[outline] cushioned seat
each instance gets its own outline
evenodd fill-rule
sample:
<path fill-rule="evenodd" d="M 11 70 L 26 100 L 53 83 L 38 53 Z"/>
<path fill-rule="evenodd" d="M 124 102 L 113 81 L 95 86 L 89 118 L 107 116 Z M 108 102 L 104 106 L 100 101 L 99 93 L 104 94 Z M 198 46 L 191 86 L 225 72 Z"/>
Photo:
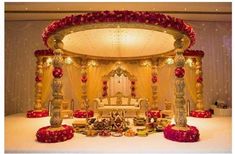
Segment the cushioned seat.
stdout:
<path fill-rule="evenodd" d="M 123 95 L 119 93 L 118 95 L 110 97 L 102 98 L 96 98 L 94 101 L 95 106 L 96 110 L 102 118 L 103 117 L 108 117 L 111 111 L 114 110 L 124 110 L 126 113 L 126 117 L 134 117 L 138 115 L 141 110 L 144 114 L 147 109 L 148 103 L 147 104 L 147 99 L 139 98 L 132 98 L 129 96 L 123 96 Z"/>

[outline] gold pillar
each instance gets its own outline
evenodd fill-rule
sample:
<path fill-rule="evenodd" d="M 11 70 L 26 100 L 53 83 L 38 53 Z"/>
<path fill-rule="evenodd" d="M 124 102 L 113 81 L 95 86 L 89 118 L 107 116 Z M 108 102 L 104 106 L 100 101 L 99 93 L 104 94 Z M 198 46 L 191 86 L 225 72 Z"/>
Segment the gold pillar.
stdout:
<path fill-rule="evenodd" d="M 60 48 L 59 50 L 59 46 L 63 46 L 63 44 L 61 41 L 57 41 L 57 45 L 55 51 L 54 49 L 54 54 L 53 67 L 54 65 L 53 75 L 54 77 L 52 85 L 53 92 L 52 107 L 52 115 L 50 121 L 51 127 L 57 127 L 55 128 L 61 127 L 62 122 L 61 113 L 61 105 L 63 101 L 62 85 L 62 81 L 61 78 L 63 74 L 62 71 L 63 62 L 63 58 L 62 56 L 63 52 Z"/>
<path fill-rule="evenodd" d="M 39 56 L 37 56 L 36 69 L 35 76 L 36 74 L 35 81 L 36 81 L 35 86 L 35 97 L 34 110 L 41 110 L 42 108 L 42 84 L 43 68 L 43 57 Z"/>
<path fill-rule="evenodd" d="M 152 70 L 152 105 L 151 109 L 156 109 L 157 111 L 158 107 L 158 103 L 157 90 L 157 67 L 156 63 L 153 63 Z"/>
<path fill-rule="evenodd" d="M 202 75 L 203 74 L 202 71 L 202 61 L 201 57 L 197 57 L 196 60 L 196 110 L 202 110 L 204 109 L 203 98 L 203 90 Z"/>
<path fill-rule="evenodd" d="M 184 106 L 185 106 L 184 89 L 185 85 L 184 80 L 184 70 L 183 68 L 185 63 L 185 59 L 183 55 L 183 51 L 184 52 L 181 48 L 179 48 L 175 50 L 176 55 L 175 56 L 175 67 L 176 65 L 175 74 L 175 97 L 176 95 L 175 102 L 175 122 L 176 124 L 175 129 L 185 129 L 187 128 L 187 124 L 186 113 Z"/>
<path fill-rule="evenodd" d="M 89 108 L 87 94 L 87 79 L 88 81 L 87 74 L 87 68 L 86 61 L 82 61 L 81 70 L 81 83 L 82 93 L 81 97 L 82 101 L 82 105 L 81 108 L 87 110 Z"/>

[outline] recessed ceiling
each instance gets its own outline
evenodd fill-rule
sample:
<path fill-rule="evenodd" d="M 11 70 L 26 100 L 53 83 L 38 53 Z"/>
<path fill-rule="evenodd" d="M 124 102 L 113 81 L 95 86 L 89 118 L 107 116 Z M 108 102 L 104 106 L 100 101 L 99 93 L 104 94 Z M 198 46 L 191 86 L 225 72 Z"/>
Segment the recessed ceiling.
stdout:
<path fill-rule="evenodd" d="M 123 58 L 134 57 L 144 57 L 164 53 L 170 51 L 174 49 L 174 42 L 175 40 L 173 36 L 169 34 L 157 31 L 151 30 L 140 29 L 132 28 L 106 28 L 102 29 L 95 29 L 77 32 L 65 36 L 63 40 L 64 45 L 64 49 L 77 54 L 92 56 L 99 57 Z"/>
<path fill-rule="evenodd" d="M 186 20 L 192 20 L 215 21 L 231 21 L 232 9 L 231 2 L 185 2 L 165 2 L 167 3 L 159 2 L 136 2 L 132 3 L 130 2 L 126 3 L 102 2 L 76 2 L 78 3 L 72 2 L 67 2 L 69 3 L 63 2 L 58 3 L 52 2 L 36 2 L 38 3 L 32 2 L 6 2 L 5 5 L 5 13 L 6 20 L 52 20 L 59 19 L 72 14 L 77 14 L 84 13 L 92 11 L 115 10 L 145 11 L 151 11 L 160 12 L 166 14 Z"/>

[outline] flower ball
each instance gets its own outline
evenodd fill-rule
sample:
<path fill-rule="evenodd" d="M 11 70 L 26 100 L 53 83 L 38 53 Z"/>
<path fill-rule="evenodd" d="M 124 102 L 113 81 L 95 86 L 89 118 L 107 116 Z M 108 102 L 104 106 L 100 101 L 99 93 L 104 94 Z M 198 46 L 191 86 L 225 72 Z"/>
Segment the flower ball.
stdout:
<path fill-rule="evenodd" d="M 152 78 L 152 82 L 155 83 L 157 82 L 157 76 L 153 76 Z"/>
<path fill-rule="evenodd" d="M 36 76 L 35 79 L 36 82 L 41 82 L 42 81 L 42 77 Z"/>
<path fill-rule="evenodd" d="M 53 71 L 53 76 L 56 78 L 61 78 L 63 76 L 63 72 L 62 68 L 58 67 L 55 67 Z"/>
<path fill-rule="evenodd" d="M 197 80 L 198 83 L 202 83 L 203 79 L 202 77 L 198 77 Z"/>
<path fill-rule="evenodd" d="M 175 70 L 175 77 L 176 75 L 179 79 L 180 78 L 184 77 L 185 71 L 182 67 L 177 67 Z"/>

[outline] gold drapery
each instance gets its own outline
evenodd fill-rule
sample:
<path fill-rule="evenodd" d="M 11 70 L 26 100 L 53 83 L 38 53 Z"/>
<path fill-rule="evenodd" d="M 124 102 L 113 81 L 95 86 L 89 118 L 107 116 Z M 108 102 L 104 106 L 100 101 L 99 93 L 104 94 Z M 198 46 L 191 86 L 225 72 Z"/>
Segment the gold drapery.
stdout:
<path fill-rule="evenodd" d="M 52 73 L 53 67 L 51 64 L 50 66 L 46 67 L 43 68 L 43 73 L 42 86 L 43 84 L 42 89 L 42 106 L 45 107 L 45 105 L 49 100 L 51 98 L 52 92 L 51 85 L 53 77 Z"/>
<path fill-rule="evenodd" d="M 90 108 L 94 108 L 93 100 L 98 97 L 102 97 L 102 77 L 107 74 L 114 69 L 119 66 L 126 70 L 130 73 L 136 77 L 136 93 L 137 97 L 142 97 L 148 99 L 151 104 L 152 100 L 152 89 L 151 74 L 152 70 L 151 66 L 142 66 L 138 63 L 122 63 L 118 65 L 115 63 L 109 63 L 105 64 L 101 63 L 96 66 L 88 66 L 87 71 L 88 75 L 87 88 L 87 94 L 89 101 Z M 63 91 L 65 95 L 64 98 L 69 100 L 74 99 L 75 101 L 75 108 L 80 107 L 81 97 L 81 69 L 73 58 L 73 63 L 64 65 L 64 70 L 63 83 L 64 81 Z M 166 65 L 158 69 L 158 97 L 159 107 L 163 109 L 163 104 L 166 99 L 169 101 L 174 103 L 175 96 L 174 95 L 175 90 L 174 87 L 174 82 L 175 78 L 174 73 L 174 65 L 167 65 Z M 185 80 L 186 86 L 185 91 L 187 99 L 188 99 L 194 102 L 196 101 L 195 74 L 195 70 L 187 65 L 185 65 Z M 44 68 L 43 80 L 42 97 L 43 106 L 51 97 L 51 93 L 52 71 L 53 67 L 49 65 L 49 67 Z"/>

